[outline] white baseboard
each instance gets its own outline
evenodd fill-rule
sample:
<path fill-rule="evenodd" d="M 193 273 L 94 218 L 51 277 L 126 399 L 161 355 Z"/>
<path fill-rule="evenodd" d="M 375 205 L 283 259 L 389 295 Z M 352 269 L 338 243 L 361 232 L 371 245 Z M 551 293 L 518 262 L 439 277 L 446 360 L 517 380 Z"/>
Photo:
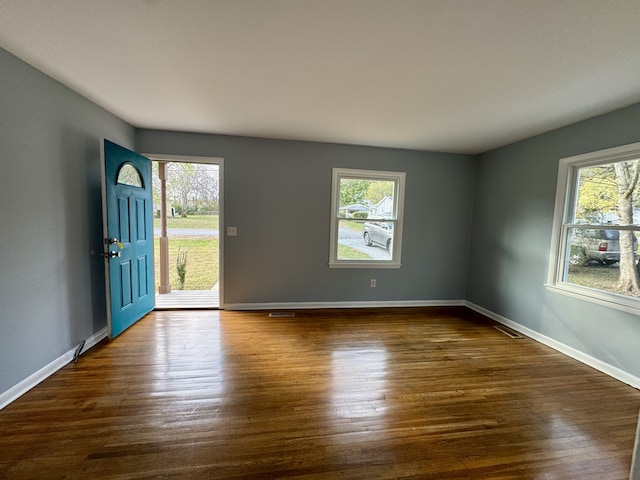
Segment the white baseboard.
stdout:
<path fill-rule="evenodd" d="M 326 309 L 349 308 L 379 308 L 402 307 L 436 307 L 467 306 L 464 300 L 421 301 L 410 301 L 365 301 L 325 302 L 292 302 L 270 303 L 225 303 L 225 310 L 282 310 L 305 309 Z"/>
<path fill-rule="evenodd" d="M 640 389 L 640 377 L 635 376 L 617 367 L 596 358 L 533 330 L 518 323 L 471 302 L 466 301 L 465 305 L 469 308 L 518 332 L 551 348 L 614 378 L 627 384 L 637 389 Z"/>
<path fill-rule="evenodd" d="M 59 357 L 8 390 L 0 394 L 0 411 L 8 405 L 73 360 L 76 348 L 74 348 Z M 108 336 L 107 326 L 87 339 L 83 348 L 83 352 L 89 349 Z"/>

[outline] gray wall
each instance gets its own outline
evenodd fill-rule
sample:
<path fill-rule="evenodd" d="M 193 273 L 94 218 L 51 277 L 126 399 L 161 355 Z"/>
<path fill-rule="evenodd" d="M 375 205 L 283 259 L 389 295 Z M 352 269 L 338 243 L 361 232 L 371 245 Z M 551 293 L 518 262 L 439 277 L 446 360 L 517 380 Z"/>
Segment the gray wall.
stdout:
<path fill-rule="evenodd" d="M 101 247 L 99 138 L 103 136 L 128 147 L 149 153 L 224 157 L 226 224 L 238 226 L 238 236 L 225 239 L 225 290 L 227 303 L 321 302 L 469 300 L 547 336 L 640 377 L 639 318 L 545 290 L 558 159 L 565 156 L 640 141 L 640 104 L 484 154 L 478 157 L 389 149 L 144 130 L 137 130 L 0 49 L 0 369 L 0 392 L 6 391 L 106 325 L 103 262 L 88 252 Z M 328 269 L 331 167 L 407 171 L 402 269 Z M 378 288 L 370 289 L 369 278 L 378 278 Z"/>
<path fill-rule="evenodd" d="M 99 141 L 104 136 L 125 145 L 133 146 L 135 132 L 133 128 L 0 48 L 0 191 L 0 392 L 3 392 L 70 350 L 80 341 L 106 326 L 103 265 L 100 259 L 89 255 L 90 250 L 102 248 Z"/>
<path fill-rule="evenodd" d="M 640 320 L 635 316 L 545 290 L 550 245 L 558 162 L 559 158 L 640 141 L 640 104 L 630 107 L 483 154 L 478 159 L 471 242 L 467 299 L 494 312 L 636 376 L 640 376 Z"/>
<path fill-rule="evenodd" d="M 224 287 L 226 304 L 305 302 L 461 300 L 465 298 L 468 242 L 475 163 L 473 156 L 329 144 L 143 130 L 137 132 L 138 152 L 224 157 L 225 223 L 238 228 L 238 237 L 226 237 Z M 328 265 L 330 224 L 330 207 L 332 167 L 406 171 L 404 234 L 401 269 L 330 269 Z M 370 288 L 369 278 L 377 278 L 377 288 Z"/>
<path fill-rule="evenodd" d="M 239 236 L 227 239 L 225 257 L 225 289 L 228 303 L 464 300 L 475 159 L 471 156 L 349 146 L 150 131 L 138 131 L 104 110 L 0 49 L 0 221 L 0 392 L 4 392 L 70 350 L 83 340 L 106 326 L 103 261 L 89 251 L 102 248 L 99 141 L 102 136 L 128 147 L 155 153 L 225 157 L 226 224 L 238 226 Z M 366 270 L 328 269 L 331 170 L 332 166 L 407 171 L 403 265 L 399 270 Z M 378 288 L 370 289 L 369 278 L 378 278 Z"/>

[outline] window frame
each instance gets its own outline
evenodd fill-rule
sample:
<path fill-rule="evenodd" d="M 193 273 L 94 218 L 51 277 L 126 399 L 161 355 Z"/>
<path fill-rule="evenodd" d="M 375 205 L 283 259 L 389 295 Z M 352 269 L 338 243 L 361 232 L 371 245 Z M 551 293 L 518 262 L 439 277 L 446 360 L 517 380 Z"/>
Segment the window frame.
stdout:
<path fill-rule="evenodd" d="M 575 213 L 578 182 L 578 173 L 581 168 L 625 161 L 640 159 L 640 142 L 563 158 L 559 162 L 552 232 L 551 248 L 546 286 L 551 291 L 630 313 L 640 316 L 640 299 L 593 288 L 568 283 L 564 281 L 565 268 L 567 264 L 568 240 L 568 233 L 571 228 L 592 228 L 593 224 L 578 224 L 572 223 Z M 595 227 L 600 229 L 640 231 L 640 225 L 605 225 Z"/>
<path fill-rule="evenodd" d="M 341 168 L 332 168 L 331 210 L 330 235 L 329 268 L 401 268 L 401 255 L 404 209 L 404 199 L 406 172 Z M 395 181 L 394 202 L 395 219 L 386 220 L 394 223 L 392 257 L 388 260 L 341 260 L 337 259 L 338 247 L 338 229 L 339 221 L 346 219 L 339 216 L 340 196 L 340 179 L 356 179 L 376 181 Z"/>

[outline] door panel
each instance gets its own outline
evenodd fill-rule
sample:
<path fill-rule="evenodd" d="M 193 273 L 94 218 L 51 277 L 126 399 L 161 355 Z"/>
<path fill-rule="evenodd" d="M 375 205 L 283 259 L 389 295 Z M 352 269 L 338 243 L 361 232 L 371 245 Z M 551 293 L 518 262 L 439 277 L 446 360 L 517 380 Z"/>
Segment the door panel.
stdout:
<path fill-rule="evenodd" d="M 120 309 L 127 307 L 133 303 L 132 285 L 131 278 L 131 261 L 119 261 L 120 279 L 120 285 L 118 285 L 119 288 L 112 289 L 116 294 L 119 289 L 120 292 Z"/>
<path fill-rule="evenodd" d="M 116 336 L 152 310 L 154 305 L 153 239 L 151 162 L 147 158 L 104 139 L 102 148 L 103 166 L 103 219 L 105 238 L 105 252 L 109 333 L 112 338 Z"/>
<path fill-rule="evenodd" d="M 119 208 L 118 211 L 118 229 L 116 233 L 117 237 L 121 243 L 130 243 L 129 224 L 129 199 L 125 197 L 120 197 L 117 199 Z"/>

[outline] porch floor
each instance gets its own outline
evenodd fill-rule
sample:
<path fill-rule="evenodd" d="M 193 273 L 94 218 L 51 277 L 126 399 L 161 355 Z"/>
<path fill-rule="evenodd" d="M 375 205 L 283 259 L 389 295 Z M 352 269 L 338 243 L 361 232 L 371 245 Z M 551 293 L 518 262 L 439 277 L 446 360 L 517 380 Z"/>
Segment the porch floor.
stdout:
<path fill-rule="evenodd" d="M 179 290 L 173 291 L 167 294 L 160 294 L 156 293 L 155 302 L 155 310 L 193 309 L 216 309 L 220 307 L 219 292 L 219 285 L 217 284 L 210 290 Z"/>

